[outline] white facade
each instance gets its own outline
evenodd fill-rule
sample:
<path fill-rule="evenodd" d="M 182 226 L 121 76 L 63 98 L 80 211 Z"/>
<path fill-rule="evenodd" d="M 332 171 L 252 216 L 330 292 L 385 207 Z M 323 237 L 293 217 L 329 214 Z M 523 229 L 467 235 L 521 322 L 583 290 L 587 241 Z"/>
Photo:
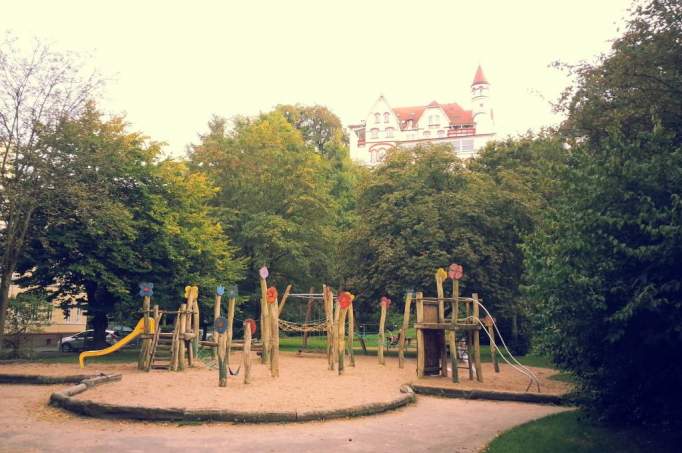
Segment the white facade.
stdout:
<path fill-rule="evenodd" d="M 434 101 L 425 106 L 401 107 L 393 108 L 383 95 L 375 101 L 364 120 L 360 124 L 348 126 L 351 159 L 368 165 L 374 165 L 382 160 L 386 150 L 398 146 L 412 146 L 422 143 L 442 143 L 449 144 L 460 158 L 470 158 L 489 141 L 495 137 L 494 119 L 490 99 L 490 87 L 479 65 L 471 87 L 471 110 L 463 110 L 457 103 L 441 104 Z"/>

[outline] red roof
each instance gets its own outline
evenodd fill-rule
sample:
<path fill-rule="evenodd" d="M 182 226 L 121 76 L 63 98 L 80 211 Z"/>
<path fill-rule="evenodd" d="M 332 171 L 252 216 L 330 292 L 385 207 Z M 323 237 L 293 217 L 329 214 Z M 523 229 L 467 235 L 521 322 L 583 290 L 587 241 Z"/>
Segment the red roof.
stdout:
<path fill-rule="evenodd" d="M 485 76 L 482 69 L 480 65 L 479 65 L 476 72 L 472 85 L 481 84 L 489 84 L 485 77 Z"/>
<path fill-rule="evenodd" d="M 393 108 L 394 112 L 400 121 L 401 123 L 411 120 L 415 123 L 417 122 L 424 111 L 425 107 L 421 106 L 414 107 L 403 107 Z"/>
<path fill-rule="evenodd" d="M 399 107 L 393 109 L 400 122 L 401 129 L 405 129 L 407 120 L 411 120 L 415 125 L 426 108 L 442 108 L 448 117 L 450 124 L 473 124 L 473 116 L 471 110 L 463 110 L 457 103 L 443 104 L 438 104 L 435 100 L 428 105 L 429 106 Z"/>

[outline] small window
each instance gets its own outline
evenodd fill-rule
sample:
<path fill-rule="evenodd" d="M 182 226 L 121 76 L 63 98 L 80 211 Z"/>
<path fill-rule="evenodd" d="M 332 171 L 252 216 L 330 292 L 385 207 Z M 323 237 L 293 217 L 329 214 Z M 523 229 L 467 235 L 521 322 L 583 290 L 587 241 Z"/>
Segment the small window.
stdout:
<path fill-rule="evenodd" d="M 373 129 L 371 129 L 371 138 L 375 139 L 379 137 L 378 136 L 379 130 L 375 128 Z"/>
<path fill-rule="evenodd" d="M 438 132 L 437 133 L 439 137 L 441 137 L 445 135 L 445 131 L 443 130 L 438 130 Z"/>
<path fill-rule="evenodd" d="M 413 125 L 413 124 L 412 120 L 408 120 L 407 123 L 407 127 L 408 129 L 412 129 Z"/>
<path fill-rule="evenodd" d="M 384 123 L 388 123 L 389 121 L 389 114 L 390 113 L 386 112 L 384 114 Z"/>
<path fill-rule="evenodd" d="M 385 132 L 386 132 L 386 137 L 388 138 L 392 138 L 394 135 L 394 129 L 392 128 L 387 128 Z"/>
<path fill-rule="evenodd" d="M 430 131 L 426 130 L 423 135 L 425 136 L 423 137 L 430 137 L 431 133 L 430 135 Z"/>
<path fill-rule="evenodd" d="M 375 118 L 375 123 L 379 123 L 380 121 L 380 114 L 378 113 L 376 113 L 374 114 Z"/>

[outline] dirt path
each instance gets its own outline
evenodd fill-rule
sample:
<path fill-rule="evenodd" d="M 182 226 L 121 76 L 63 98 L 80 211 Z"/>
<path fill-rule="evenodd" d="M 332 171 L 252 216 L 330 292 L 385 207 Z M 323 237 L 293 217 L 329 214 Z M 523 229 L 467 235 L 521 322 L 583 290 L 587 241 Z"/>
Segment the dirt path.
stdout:
<path fill-rule="evenodd" d="M 560 408 L 517 403 L 473 401 L 419 397 L 416 405 L 383 415 L 349 420 L 283 425 L 233 425 L 219 423 L 189 426 L 165 423 L 138 423 L 80 418 L 46 406 L 49 394 L 63 386 L 34 386 L 0 385 L 0 451 L 7 452 L 144 451 L 205 451 L 224 450 L 260 452 L 265 451 L 301 452 L 315 450 L 362 452 L 389 451 L 476 452 L 499 432 L 533 419 L 564 410 Z"/>

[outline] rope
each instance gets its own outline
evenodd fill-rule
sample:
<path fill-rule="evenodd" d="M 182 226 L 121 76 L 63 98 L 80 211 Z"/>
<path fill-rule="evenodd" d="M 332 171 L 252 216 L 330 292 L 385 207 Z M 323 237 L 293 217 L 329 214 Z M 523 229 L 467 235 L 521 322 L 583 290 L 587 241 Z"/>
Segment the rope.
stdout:
<path fill-rule="evenodd" d="M 279 319 L 279 326 L 280 330 L 288 332 L 304 333 L 307 332 L 323 332 L 327 330 L 327 321 L 314 321 L 306 323 L 297 323 Z"/>
<path fill-rule="evenodd" d="M 537 377 L 534 373 L 519 362 L 512 354 L 509 350 L 499 329 L 496 323 L 490 313 L 487 309 L 483 304 L 479 302 L 479 304 L 490 318 L 492 320 L 494 328 L 500 338 L 502 344 L 512 360 L 523 370 L 526 372 L 520 370 L 515 366 L 510 363 L 504 356 L 501 349 L 498 348 L 501 357 L 514 368 L 521 372 L 525 375 L 531 379 L 531 385 L 530 383 L 527 389 L 532 385 L 533 380 L 537 386 L 539 394 L 541 392 L 539 379 Z M 487 331 L 487 330 L 479 318 L 478 322 L 481 325 L 488 336 L 490 336 Z"/>

